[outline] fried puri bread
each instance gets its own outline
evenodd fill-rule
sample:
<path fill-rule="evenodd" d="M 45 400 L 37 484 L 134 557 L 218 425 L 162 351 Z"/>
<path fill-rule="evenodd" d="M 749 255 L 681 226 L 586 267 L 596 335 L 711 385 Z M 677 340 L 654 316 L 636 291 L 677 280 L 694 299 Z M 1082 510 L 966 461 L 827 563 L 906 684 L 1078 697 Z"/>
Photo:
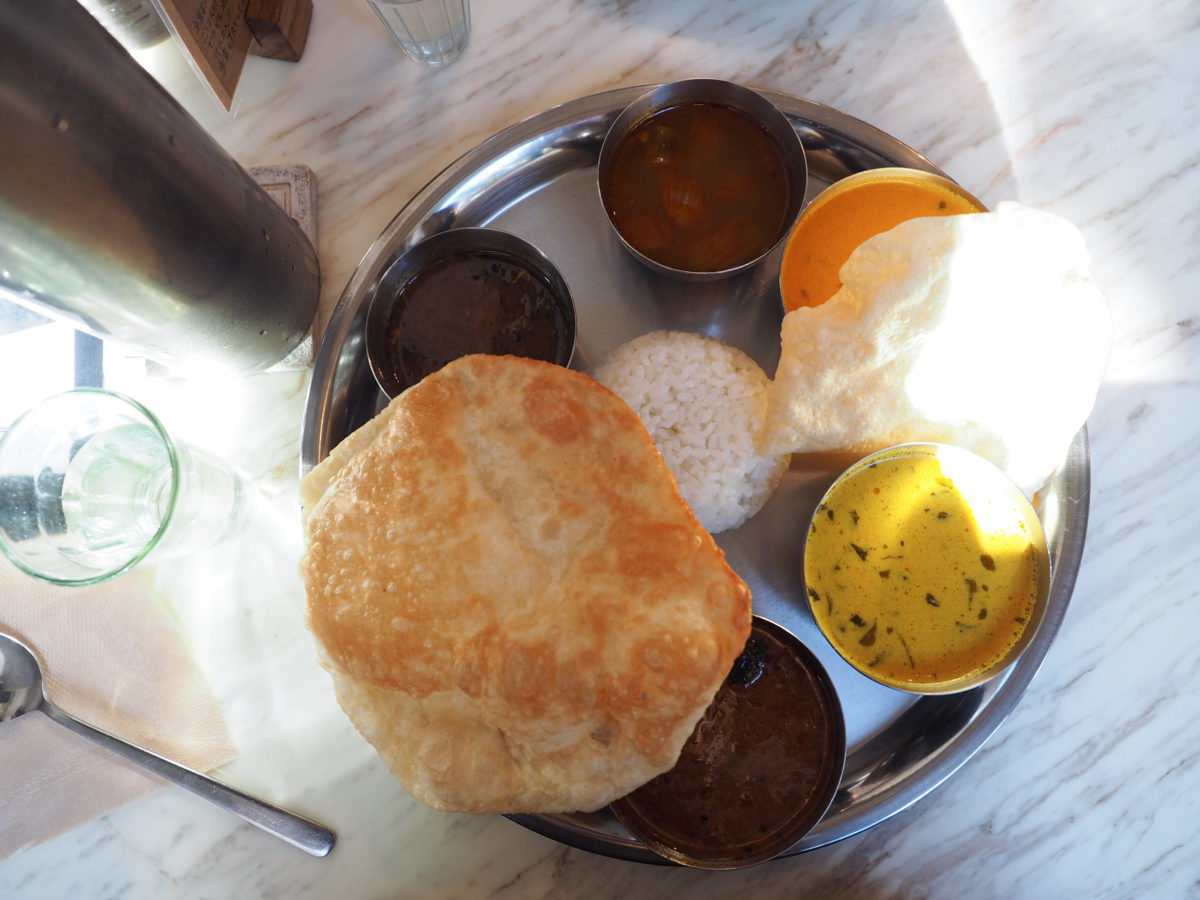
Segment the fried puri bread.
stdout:
<path fill-rule="evenodd" d="M 458 359 L 398 396 L 308 475 L 302 487 L 307 545 L 302 567 L 308 597 L 307 618 L 343 709 L 411 795 L 437 809 L 482 813 L 555 812 L 596 810 L 670 768 L 746 642 L 751 620 L 750 593 L 685 504 L 638 416 L 621 400 L 586 375 L 524 358 L 477 355 Z"/>

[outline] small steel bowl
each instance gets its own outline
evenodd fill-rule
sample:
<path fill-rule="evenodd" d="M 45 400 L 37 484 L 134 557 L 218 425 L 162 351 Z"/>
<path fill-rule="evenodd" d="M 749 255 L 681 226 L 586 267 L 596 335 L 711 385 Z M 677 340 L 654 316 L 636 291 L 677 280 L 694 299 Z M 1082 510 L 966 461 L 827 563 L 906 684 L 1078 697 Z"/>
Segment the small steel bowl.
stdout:
<path fill-rule="evenodd" d="M 986 206 L 962 187 L 950 179 L 927 171 L 902 167 L 883 167 L 860 171 L 839 179 L 814 197 L 797 218 L 784 244 L 779 275 L 780 293 L 785 312 L 803 306 L 817 306 L 830 298 L 825 294 L 839 284 L 838 273 L 850 253 L 865 240 L 891 228 L 905 219 L 934 214 L 923 208 L 906 208 L 892 203 L 874 203 L 879 216 L 866 227 L 832 229 L 829 223 L 845 215 L 846 204 L 869 205 L 881 188 L 898 184 L 909 188 L 909 197 L 923 194 L 944 204 L 945 211 L 937 214 L 958 214 L 987 211 Z M 808 281 L 807 287 L 823 286 L 816 298 L 804 298 L 792 290 L 794 283 Z M 831 245 L 829 233 L 843 235 Z"/>
<path fill-rule="evenodd" d="M 761 262 L 789 233 L 804 204 L 808 173 L 804 147 L 789 120 L 779 109 L 755 91 L 735 83 L 709 79 L 688 79 L 661 85 L 644 94 L 624 109 L 610 127 L 602 145 L 597 166 L 597 183 L 601 201 L 609 221 L 622 244 L 637 259 L 653 271 L 684 280 L 705 281 L 725 278 L 746 270 Z M 701 103 L 727 107 L 741 113 L 759 125 L 773 141 L 781 153 L 789 183 L 786 209 L 773 240 L 760 254 L 736 266 L 713 271 L 690 271 L 665 265 L 638 251 L 621 232 L 613 218 L 606 192 L 610 170 L 617 148 L 632 131 L 647 118 L 669 108 L 691 103 Z"/>
<path fill-rule="evenodd" d="M 369 302 L 365 326 L 365 345 L 368 362 L 379 388 L 389 397 L 395 397 L 416 382 L 405 378 L 393 361 L 395 348 L 392 325 L 394 315 L 406 301 L 406 292 L 422 274 L 453 258 L 482 252 L 493 253 L 521 267 L 547 289 L 555 304 L 556 334 L 554 350 L 549 355 L 535 357 L 566 367 L 572 363 L 576 342 L 576 312 L 569 288 L 556 266 L 539 250 L 527 241 L 509 233 L 489 228 L 463 227 L 436 233 L 411 248 L 391 264 L 382 277 Z M 466 349 L 458 355 L 481 351 Z"/>
<path fill-rule="evenodd" d="M 1003 471 L 989 461 L 961 447 L 929 442 L 916 442 L 884 448 L 861 459 L 839 475 L 818 504 L 807 529 L 803 570 L 806 601 L 819 629 L 848 664 L 867 677 L 889 688 L 925 695 L 956 693 L 978 687 L 1006 670 L 1034 638 L 1046 610 L 1050 590 L 1051 562 L 1043 527 L 1029 499 Z M 877 654 L 886 648 L 888 638 L 881 639 L 875 622 L 868 622 L 855 607 L 855 598 L 861 595 L 843 568 L 838 577 L 845 588 L 831 602 L 817 591 L 812 546 L 817 529 L 839 529 L 837 540 L 845 551 L 846 565 L 882 567 L 888 575 L 864 581 L 885 591 L 904 575 L 903 554 L 912 552 L 911 538 L 923 515 L 936 515 L 926 508 L 934 505 L 927 499 L 904 510 L 894 498 L 890 508 L 909 517 L 903 531 L 889 532 L 898 536 L 898 545 L 890 545 L 885 555 L 854 534 L 862 517 L 873 513 L 865 508 L 851 508 L 848 522 L 838 518 L 842 508 L 837 496 L 864 471 L 885 461 L 930 456 L 938 460 L 942 473 L 966 499 L 975 527 L 986 534 L 1002 517 L 1006 528 L 1014 522 L 1028 536 L 1034 568 L 1034 599 L 1019 635 L 1000 655 L 978 667 L 937 679 L 909 680 L 887 676 L 855 656 L 853 645 L 868 647 Z M 983 622 L 979 612 L 1003 591 L 978 590 L 977 580 L 964 571 L 962 588 L 940 598 L 928 592 L 915 602 L 922 615 L 950 615 L 964 628 L 971 628 L 970 615 Z M 851 613 L 849 625 L 839 628 L 832 619 L 834 609 L 839 617 Z M 916 627 L 940 627 L 935 620 L 922 619 Z M 900 636 L 902 618 L 889 619 Z M 981 548 L 977 558 L 985 570 L 989 567 Z M 912 668 L 917 670 L 910 648 L 904 645 Z M 914 606 L 905 605 L 905 614 L 912 620 Z M 903 547 L 905 533 L 911 536 L 908 548 Z M 914 595 L 926 591 L 925 586 L 914 588 Z M 940 571 L 949 571 L 949 558 Z M 863 628 L 872 630 L 869 642 Z M 969 611 L 961 609 L 964 597 Z"/>
<path fill-rule="evenodd" d="M 756 616 L 748 643 L 672 770 L 611 804 L 611 811 L 631 833 L 659 855 L 678 864 L 710 870 L 736 869 L 760 863 L 786 852 L 812 830 L 827 812 L 839 789 L 846 761 L 846 731 L 843 713 L 833 682 L 814 654 L 799 639 L 775 622 Z M 770 714 L 771 719 L 760 723 L 774 734 L 747 733 L 744 715 Z M 763 811 L 773 803 L 790 794 L 794 805 Z M 732 817 L 748 815 L 758 820 L 743 819 L 740 829 L 731 834 Z M 784 702 L 769 693 L 782 685 L 789 689 Z M 704 788 L 690 779 L 698 773 L 705 782 Z M 723 768 L 713 768 L 712 761 L 732 763 Z M 762 771 L 752 771 L 757 759 Z M 683 811 L 689 821 L 678 822 Z"/>

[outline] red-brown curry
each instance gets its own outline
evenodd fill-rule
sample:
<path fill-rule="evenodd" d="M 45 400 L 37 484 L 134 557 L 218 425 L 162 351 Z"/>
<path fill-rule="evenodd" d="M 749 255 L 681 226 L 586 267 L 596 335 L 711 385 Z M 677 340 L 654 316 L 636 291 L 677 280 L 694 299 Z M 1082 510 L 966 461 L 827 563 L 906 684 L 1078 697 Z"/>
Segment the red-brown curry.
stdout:
<path fill-rule="evenodd" d="M 765 130 L 745 114 L 729 107 L 711 103 L 685 103 L 656 112 L 635 126 L 616 148 L 601 195 L 618 233 L 637 251 L 661 265 L 690 272 L 717 272 L 751 262 L 775 244 L 784 228 L 790 192 L 789 178 L 781 150 Z"/>

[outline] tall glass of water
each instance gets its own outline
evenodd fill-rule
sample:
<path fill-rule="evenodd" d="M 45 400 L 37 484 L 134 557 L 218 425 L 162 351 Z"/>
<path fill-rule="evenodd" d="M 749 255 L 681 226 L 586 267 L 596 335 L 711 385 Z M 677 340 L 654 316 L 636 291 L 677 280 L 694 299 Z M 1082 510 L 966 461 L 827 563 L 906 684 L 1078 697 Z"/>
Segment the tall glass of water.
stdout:
<path fill-rule="evenodd" d="M 132 398 L 99 389 L 79 389 L 52 396 L 24 414 L 0 438 L 0 548 L 17 566 L 33 576 L 58 584 L 79 585 L 95 583 L 129 570 L 140 562 L 194 552 L 230 539 L 243 531 L 254 513 L 253 491 L 247 479 L 223 461 L 175 439 L 154 414 Z"/>
<path fill-rule="evenodd" d="M 468 44 L 471 26 L 469 0 L 367 0 L 370 5 L 395 41 L 410 59 L 432 67 L 444 66 L 455 60 Z"/>

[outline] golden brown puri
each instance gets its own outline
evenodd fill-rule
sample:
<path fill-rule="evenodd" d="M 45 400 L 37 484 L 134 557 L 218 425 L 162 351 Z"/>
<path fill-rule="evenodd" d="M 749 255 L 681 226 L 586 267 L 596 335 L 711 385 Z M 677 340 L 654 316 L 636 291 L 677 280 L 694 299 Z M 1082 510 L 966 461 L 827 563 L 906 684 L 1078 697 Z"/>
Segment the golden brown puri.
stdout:
<path fill-rule="evenodd" d="M 597 809 L 669 768 L 745 643 L 750 627 L 750 594 L 680 497 L 645 428 L 627 405 L 588 376 L 530 359 L 479 355 L 459 359 L 395 398 L 377 418 L 352 435 L 304 480 L 307 548 L 302 567 L 308 595 L 308 618 L 344 709 L 410 793 L 434 808 L 474 812 L 550 812 Z"/>

